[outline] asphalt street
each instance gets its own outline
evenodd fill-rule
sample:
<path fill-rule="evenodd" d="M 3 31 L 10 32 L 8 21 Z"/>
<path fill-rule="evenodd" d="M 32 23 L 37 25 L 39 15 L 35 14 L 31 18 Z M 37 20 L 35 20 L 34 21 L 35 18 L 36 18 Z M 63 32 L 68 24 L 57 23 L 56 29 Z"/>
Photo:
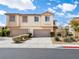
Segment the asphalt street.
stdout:
<path fill-rule="evenodd" d="M 32 49 L 28 48 L 0 48 L 0 59 L 79 59 L 79 50 L 77 49 L 36 49 L 30 48 Z"/>

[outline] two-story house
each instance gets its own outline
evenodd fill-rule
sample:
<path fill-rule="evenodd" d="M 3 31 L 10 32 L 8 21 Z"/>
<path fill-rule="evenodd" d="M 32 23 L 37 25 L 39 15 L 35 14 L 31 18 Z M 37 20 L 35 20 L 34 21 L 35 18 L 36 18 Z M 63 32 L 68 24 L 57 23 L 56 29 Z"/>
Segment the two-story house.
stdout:
<path fill-rule="evenodd" d="M 53 22 L 54 18 L 54 14 L 51 14 L 53 13 L 46 11 L 48 12 L 46 12 L 39 14 L 25 14 L 11 13 L 6 13 L 6 18 L 7 16 L 6 21 L 7 19 L 7 25 L 10 29 L 11 33 L 11 36 L 22 34 L 28 33 L 32 33 L 32 36 L 37 37 L 49 37 L 51 32 L 55 33 L 54 32 L 53 28 L 54 26 L 54 20 Z"/>

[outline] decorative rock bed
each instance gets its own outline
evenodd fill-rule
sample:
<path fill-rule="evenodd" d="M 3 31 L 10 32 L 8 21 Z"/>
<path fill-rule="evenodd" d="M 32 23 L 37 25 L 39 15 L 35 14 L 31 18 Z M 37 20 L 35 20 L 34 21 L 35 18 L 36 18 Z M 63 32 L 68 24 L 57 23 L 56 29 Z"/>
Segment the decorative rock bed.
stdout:
<path fill-rule="evenodd" d="M 11 39 L 16 43 L 21 43 L 29 39 L 29 34 L 25 34 L 17 36 L 16 36 Z"/>
<path fill-rule="evenodd" d="M 64 37 L 60 37 L 56 36 L 57 37 L 52 38 L 52 43 L 55 44 L 79 44 L 79 39 L 71 36 Z"/>

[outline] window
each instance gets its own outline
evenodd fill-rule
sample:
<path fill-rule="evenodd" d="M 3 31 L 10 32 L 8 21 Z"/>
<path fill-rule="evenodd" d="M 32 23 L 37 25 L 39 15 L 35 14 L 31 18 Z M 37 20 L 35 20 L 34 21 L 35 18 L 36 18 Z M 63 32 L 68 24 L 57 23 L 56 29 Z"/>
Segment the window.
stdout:
<path fill-rule="evenodd" d="M 45 22 L 47 22 L 51 19 L 50 18 L 49 16 L 45 16 Z"/>
<path fill-rule="evenodd" d="M 37 16 L 36 15 L 34 21 L 37 22 L 39 21 L 39 17 Z"/>
<path fill-rule="evenodd" d="M 53 20 L 53 21 L 54 26 L 56 21 L 54 20 Z"/>
<path fill-rule="evenodd" d="M 27 16 L 23 16 L 23 22 L 27 22 Z"/>
<path fill-rule="evenodd" d="M 15 15 L 11 15 L 10 17 L 10 21 L 13 22 L 15 21 Z"/>

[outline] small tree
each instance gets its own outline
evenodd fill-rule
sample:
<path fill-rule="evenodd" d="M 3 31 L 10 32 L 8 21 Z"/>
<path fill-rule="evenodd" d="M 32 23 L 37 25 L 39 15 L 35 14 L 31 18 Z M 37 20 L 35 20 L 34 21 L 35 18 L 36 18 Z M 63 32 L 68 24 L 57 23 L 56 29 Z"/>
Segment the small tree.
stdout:
<path fill-rule="evenodd" d="M 4 26 L 2 29 L 2 36 L 5 36 L 4 31 Z"/>
<path fill-rule="evenodd" d="M 10 35 L 10 31 L 8 27 L 3 27 L 2 30 L 2 36 L 9 36 Z"/>
<path fill-rule="evenodd" d="M 71 26 L 75 31 L 78 37 L 79 31 L 79 19 L 77 20 L 74 19 L 70 21 L 70 24 Z"/>
<path fill-rule="evenodd" d="M 10 31 L 8 27 L 5 27 L 4 31 L 5 35 L 5 36 L 9 36 L 10 35 Z"/>
<path fill-rule="evenodd" d="M 65 30 L 65 36 L 68 36 L 69 32 L 69 27 L 67 25 L 64 30 Z"/>
<path fill-rule="evenodd" d="M 0 30 L 0 36 L 2 36 L 2 30 Z"/>

